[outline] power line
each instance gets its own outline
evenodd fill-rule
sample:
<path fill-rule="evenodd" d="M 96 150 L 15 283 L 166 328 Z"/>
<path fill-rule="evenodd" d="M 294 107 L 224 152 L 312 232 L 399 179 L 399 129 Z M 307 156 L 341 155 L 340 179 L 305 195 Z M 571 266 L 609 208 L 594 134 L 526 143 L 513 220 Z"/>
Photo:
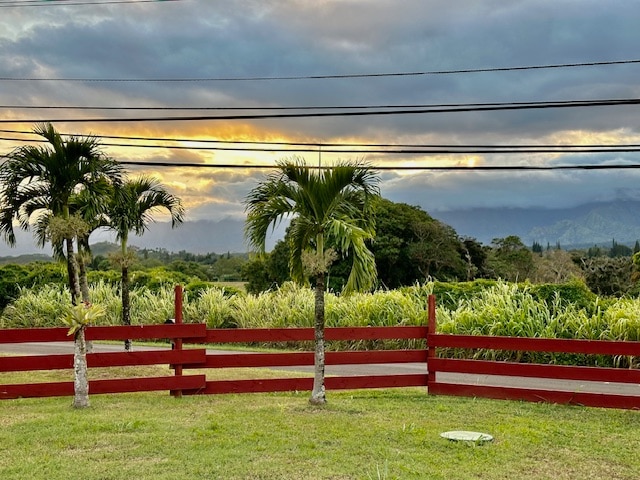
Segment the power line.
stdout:
<path fill-rule="evenodd" d="M 557 145 L 549 144 L 505 145 L 471 144 L 464 145 L 454 144 L 410 144 L 374 143 L 324 143 L 249 141 L 198 139 L 182 139 L 154 137 L 136 137 L 101 135 L 89 135 L 94 138 L 129 139 L 147 141 L 205 143 L 210 143 L 228 145 L 258 145 L 281 146 L 286 148 L 222 146 L 210 147 L 206 146 L 102 142 L 100 145 L 131 148 L 160 148 L 180 150 L 241 151 L 270 152 L 315 153 L 320 148 L 323 152 L 332 153 L 367 153 L 404 154 L 481 154 L 488 153 L 497 154 L 520 153 L 599 153 L 636 152 L 640 151 L 640 144 L 565 144 Z M 0 137 L 0 141 L 15 141 L 27 143 L 48 143 L 47 140 Z M 33 132 L 23 131 L 0 130 L 1 132 L 33 134 Z M 64 136 L 72 136 L 69 134 L 60 134 Z"/>
<path fill-rule="evenodd" d="M 608 106 L 635 105 L 640 104 L 640 99 L 622 99 L 544 102 L 535 102 L 512 104 L 496 104 L 476 105 L 470 104 L 464 106 L 406 109 L 374 110 L 362 110 L 342 112 L 287 113 L 257 114 L 209 115 L 172 116 L 152 117 L 84 118 L 34 119 L 0 119 L 0 123 L 36 123 L 40 122 L 63 123 L 77 123 L 136 122 L 192 121 L 279 119 L 286 118 L 308 118 L 331 117 L 404 115 L 411 114 L 452 113 L 490 111 L 500 111 L 534 109 L 565 108 Z"/>
<path fill-rule="evenodd" d="M 389 77 L 428 76 L 498 72 L 535 70 L 602 66 L 612 65 L 635 64 L 640 63 L 640 58 L 631 60 L 603 61 L 556 64 L 483 68 L 405 72 L 346 74 L 332 74 L 285 76 L 226 77 L 190 78 L 44 78 L 22 77 L 0 77 L 0 81 L 25 81 L 48 82 L 58 81 L 71 82 L 187 82 L 252 81 L 308 80 L 341 79 Z M 134 0 L 122 3 L 150 2 L 155 0 Z M 167 1 L 177 1 L 175 0 L 163 0 Z"/>
<path fill-rule="evenodd" d="M 442 171 L 537 171 L 572 170 L 635 170 L 640 169 L 640 164 L 617 164 L 615 165 L 571 165 L 549 166 L 512 166 L 506 165 L 486 166 L 410 166 L 391 166 L 387 165 L 379 166 L 371 166 L 373 170 L 419 170 Z M 165 167 L 196 168 L 252 169 L 277 169 L 279 165 L 264 165 L 254 164 L 248 165 L 224 164 L 187 163 L 171 162 L 119 161 L 122 165 Z M 331 169 L 333 166 L 322 166 L 321 169 Z M 316 169 L 319 167 L 315 165 L 305 167 Z"/>
<path fill-rule="evenodd" d="M 4 0 L 0 2 L 0 8 L 40 7 L 65 6 L 88 5 L 126 4 L 147 3 L 182 1 L 184 0 L 107 0 L 91 2 L 89 1 L 61 0 L 28 0 L 23 2 L 17 1 Z"/>
<path fill-rule="evenodd" d="M 100 110 L 147 111 L 254 111 L 325 110 L 360 110 L 383 109 L 417 109 L 468 108 L 525 106 L 526 107 L 539 105 L 544 106 L 552 104 L 557 105 L 574 105 L 578 106 L 594 102 L 613 102 L 620 101 L 625 102 L 636 99 L 593 99 L 591 100 L 568 100 L 546 101 L 508 102 L 443 103 L 439 104 L 388 104 L 366 105 L 334 105 L 280 106 L 236 106 L 228 107 L 216 106 L 199 107 L 190 106 L 164 107 L 136 106 L 64 106 L 60 105 L 54 106 L 22 105 L 0 105 L 0 109 L 67 110 Z"/>

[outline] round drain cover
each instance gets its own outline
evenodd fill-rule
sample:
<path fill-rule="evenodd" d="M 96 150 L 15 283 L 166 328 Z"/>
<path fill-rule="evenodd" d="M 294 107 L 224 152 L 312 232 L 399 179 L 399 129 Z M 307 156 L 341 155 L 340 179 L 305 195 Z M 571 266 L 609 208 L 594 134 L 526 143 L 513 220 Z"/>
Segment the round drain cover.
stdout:
<path fill-rule="evenodd" d="M 454 441 L 465 441 L 478 443 L 489 442 L 493 440 L 493 438 L 491 435 L 484 433 L 469 431 L 448 431 L 440 434 L 441 437 Z"/>

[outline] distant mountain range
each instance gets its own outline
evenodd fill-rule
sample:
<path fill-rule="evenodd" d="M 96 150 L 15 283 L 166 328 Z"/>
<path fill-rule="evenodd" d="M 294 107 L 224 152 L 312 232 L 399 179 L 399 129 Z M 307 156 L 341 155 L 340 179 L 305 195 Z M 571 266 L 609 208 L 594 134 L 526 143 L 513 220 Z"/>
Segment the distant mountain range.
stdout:
<path fill-rule="evenodd" d="M 610 245 L 614 239 L 619 243 L 633 246 L 640 237 L 640 201 L 628 200 L 617 201 L 584 204 L 576 207 L 560 209 L 526 208 L 479 208 L 441 212 L 428 212 L 435 218 L 453 227 L 459 235 L 472 237 L 485 244 L 490 244 L 492 239 L 515 235 L 519 236 L 525 245 L 531 246 L 536 241 L 544 247 L 548 244 L 554 246 L 558 243 L 564 248 L 583 248 L 595 245 Z"/>
<path fill-rule="evenodd" d="M 431 216 L 453 227 L 460 236 L 474 238 L 484 244 L 490 244 L 492 239 L 515 235 L 519 236 L 525 245 L 530 246 L 536 241 L 544 247 L 548 244 L 554 247 L 558 242 L 564 248 L 584 248 L 596 245 L 610 245 L 614 238 L 618 243 L 633 246 L 640 237 L 640 201 L 620 200 L 610 202 L 592 203 L 565 209 L 521 208 L 476 208 L 464 210 L 428 212 Z M 244 220 L 228 218 L 218 221 L 203 220 L 186 222 L 178 228 L 172 230 L 169 223 L 153 223 L 142 237 L 130 236 L 130 244 L 142 248 L 162 248 L 172 252 L 210 253 L 244 252 L 248 250 L 243 238 Z M 34 254 L 50 254 L 50 248 L 42 249 L 36 248 L 30 233 L 17 232 L 17 247 L 12 249 L 0 241 L 0 257 Z M 276 241 L 284 235 L 286 225 L 281 225 L 267 243 L 267 249 L 272 248 Z M 94 242 L 114 241 L 113 236 L 103 232 L 92 237 Z"/>

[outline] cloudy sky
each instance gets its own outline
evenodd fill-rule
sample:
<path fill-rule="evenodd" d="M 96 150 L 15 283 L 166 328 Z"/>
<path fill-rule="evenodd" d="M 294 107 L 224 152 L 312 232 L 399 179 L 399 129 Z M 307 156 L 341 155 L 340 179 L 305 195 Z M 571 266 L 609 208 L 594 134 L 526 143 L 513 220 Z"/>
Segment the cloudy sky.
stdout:
<path fill-rule="evenodd" d="M 152 172 L 185 201 L 189 220 L 243 217 L 242 198 L 268 171 L 255 168 L 211 168 L 216 165 L 267 166 L 294 154 L 275 142 L 309 144 L 307 152 L 296 152 L 312 165 L 328 165 L 340 159 L 365 159 L 375 167 L 414 166 L 417 170 L 382 170 L 381 192 L 388 199 L 419 205 L 429 212 L 478 206 L 510 206 L 567 207 L 594 200 L 640 197 L 638 170 L 442 171 L 425 169 L 434 166 L 535 166 L 640 164 L 639 153 L 473 153 L 380 153 L 384 148 L 348 145 L 467 146 L 567 145 L 640 145 L 639 105 L 372 115 L 155 121 L 148 119 L 162 117 L 337 112 L 379 112 L 428 105 L 640 99 L 640 2 L 619 0 L 326 0 L 316 1 L 290 0 L 60 1 L 18 0 L 0 2 L 0 154 L 5 154 L 34 136 L 16 132 L 32 131 L 35 121 L 52 120 L 60 132 L 101 136 L 105 151 L 118 160 L 171 163 L 169 167 L 130 167 L 131 173 Z M 144 141 L 109 137 L 152 137 Z M 113 146 L 138 143 L 148 147 Z M 204 143 L 200 140 L 216 140 L 229 143 Z"/>

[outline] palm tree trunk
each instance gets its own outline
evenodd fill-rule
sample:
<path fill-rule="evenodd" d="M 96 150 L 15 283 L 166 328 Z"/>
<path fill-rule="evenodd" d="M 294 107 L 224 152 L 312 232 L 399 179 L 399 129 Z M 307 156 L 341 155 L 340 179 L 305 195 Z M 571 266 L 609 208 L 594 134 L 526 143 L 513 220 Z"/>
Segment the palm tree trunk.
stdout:
<path fill-rule="evenodd" d="M 313 389 L 309 402 L 314 405 L 321 405 L 326 403 L 326 397 L 324 381 L 325 375 L 325 343 L 324 339 L 325 317 L 324 299 L 325 285 L 325 272 L 317 273 L 315 291 L 315 309 L 314 332 L 315 345 L 314 366 L 314 376 Z"/>
<path fill-rule="evenodd" d="M 78 272 L 78 268 L 74 251 L 73 242 L 73 238 L 67 238 L 65 241 L 66 245 L 67 267 L 69 279 L 69 286 L 73 305 L 77 305 L 78 299 L 80 295 L 80 286 Z"/>
<path fill-rule="evenodd" d="M 90 296 L 88 280 L 87 275 L 86 264 L 83 255 L 79 254 L 77 258 L 78 269 L 79 273 L 79 283 L 82 301 L 84 303 L 90 303 Z"/>
<path fill-rule="evenodd" d="M 89 407 L 89 389 L 87 369 L 86 346 L 84 326 L 75 333 L 74 340 L 74 400 L 72 404 L 74 408 L 84 408 Z"/>
<path fill-rule="evenodd" d="M 79 275 L 79 280 L 82 302 L 86 305 L 90 305 L 91 302 L 90 295 L 86 266 L 82 252 L 77 256 L 77 260 Z M 93 349 L 93 343 L 87 340 L 86 345 L 86 349 L 87 353 L 92 353 Z M 77 243 L 80 245 L 80 242 Z"/>
<path fill-rule="evenodd" d="M 127 326 L 131 324 L 130 317 L 130 300 L 129 281 L 128 266 L 123 262 L 121 273 L 121 288 L 122 310 L 122 323 Z M 125 350 L 130 352 L 131 348 L 131 340 L 127 339 L 125 342 Z"/>

